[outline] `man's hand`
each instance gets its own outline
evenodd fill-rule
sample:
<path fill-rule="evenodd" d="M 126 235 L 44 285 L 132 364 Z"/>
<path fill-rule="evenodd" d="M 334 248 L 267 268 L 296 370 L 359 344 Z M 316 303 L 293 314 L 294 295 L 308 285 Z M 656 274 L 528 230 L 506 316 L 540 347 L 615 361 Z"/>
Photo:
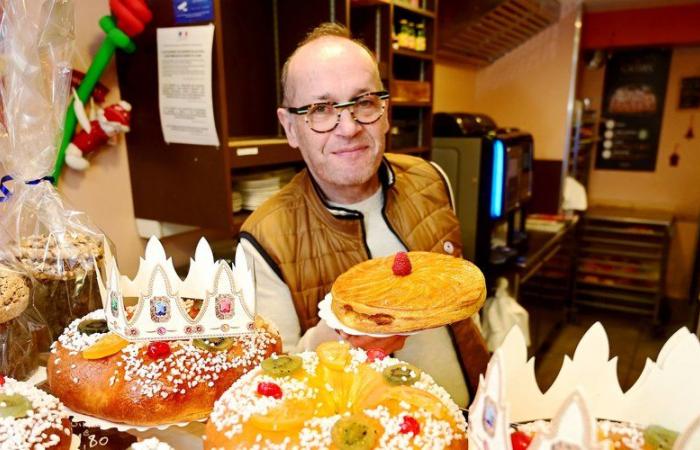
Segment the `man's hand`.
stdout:
<path fill-rule="evenodd" d="M 402 349 L 406 340 L 407 336 L 397 335 L 381 338 L 366 336 L 358 336 L 350 335 L 342 331 L 338 330 L 339 335 L 346 341 L 350 343 L 354 347 L 358 347 L 365 350 L 376 349 L 382 349 L 386 354 L 390 354 Z"/>

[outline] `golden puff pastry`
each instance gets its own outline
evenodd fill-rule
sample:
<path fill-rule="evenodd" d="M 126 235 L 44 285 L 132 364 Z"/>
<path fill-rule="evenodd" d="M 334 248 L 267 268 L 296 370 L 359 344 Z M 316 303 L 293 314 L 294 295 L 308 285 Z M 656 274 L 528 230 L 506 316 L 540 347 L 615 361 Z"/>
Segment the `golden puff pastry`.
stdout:
<path fill-rule="evenodd" d="M 403 333 L 438 327 L 468 318 L 480 309 L 486 297 L 485 277 L 475 265 L 464 259 L 430 252 L 409 252 L 387 257 L 368 260 L 353 267 L 336 279 L 331 291 L 333 312 L 343 324 L 356 330 L 369 333 Z M 410 263 L 406 269 L 405 264 L 406 255 Z M 395 261 L 396 257 L 404 260 Z"/>

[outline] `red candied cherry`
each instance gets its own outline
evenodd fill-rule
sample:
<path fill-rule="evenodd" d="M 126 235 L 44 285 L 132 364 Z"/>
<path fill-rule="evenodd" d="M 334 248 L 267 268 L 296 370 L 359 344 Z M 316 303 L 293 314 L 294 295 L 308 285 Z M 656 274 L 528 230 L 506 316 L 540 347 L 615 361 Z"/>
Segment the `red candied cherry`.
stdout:
<path fill-rule="evenodd" d="M 418 421 L 414 418 L 410 416 L 404 416 L 403 421 L 400 425 L 400 433 L 402 434 L 413 433 L 414 435 L 418 435 L 420 431 L 420 425 Z"/>
<path fill-rule="evenodd" d="M 0 374 L 0 386 L 3 386 L 5 383 L 5 376 L 2 374 Z"/>
<path fill-rule="evenodd" d="M 154 359 L 160 359 L 168 357 L 171 353 L 170 345 L 166 342 L 159 341 L 157 342 L 152 342 L 148 344 L 147 352 L 148 356 Z"/>
<path fill-rule="evenodd" d="M 367 349 L 366 355 L 367 353 L 367 360 L 371 363 L 378 360 L 383 360 L 387 355 L 387 354 L 383 349 L 377 348 L 372 348 L 368 350 Z"/>
<path fill-rule="evenodd" d="M 276 399 L 282 399 L 282 391 L 279 385 L 275 383 L 271 382 L 260 382 L 257 387 L 257 393 L 262 396 L 272 397 Z"/>
<path fill-rule="evenodd" d="M 511 442 L 513 450 L 526 450 L 532 441 L 532 437 L 525 433 L 521 431 L 516 431 L 511 434 Z"/>
<path fill-rule="evenodd" d="M 393 273 L 398 276 L 407 276 L 412 272 L 412 268 L 410 260 L 406 252 L 397 252 L 395 256 L 392 268 Z"/>

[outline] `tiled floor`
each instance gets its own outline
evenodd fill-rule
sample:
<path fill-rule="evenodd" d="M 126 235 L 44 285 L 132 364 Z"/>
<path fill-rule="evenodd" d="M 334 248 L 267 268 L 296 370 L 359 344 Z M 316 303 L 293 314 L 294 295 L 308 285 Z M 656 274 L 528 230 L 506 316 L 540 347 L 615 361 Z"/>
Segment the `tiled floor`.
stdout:
<path fill-rule="evenodd" d="M 547 349 L 536 357 L 536 374 L 540 388 L 544 391 L 553 383 L 561 367 L 564 355 L 572 356 L 579 341 L 586 331 L 598 320 L 602 323 L 608 335 L 610 344 L 610 357 L 618 356 L 618 376 L 623 390 L 629 389 L 641 374 L 646 358 L 656 359 L 659 351 L 667 339 L 682 326 L 692 327 L 692 313 L 686 302 L 677 302 L 673 309 L 671 319 L 661 332 L 653 333 L 648 323 L 638 317 L 603 311 L 582 311 L 577 314 L 573 322 L 566 323 L 550 343 Z"/>

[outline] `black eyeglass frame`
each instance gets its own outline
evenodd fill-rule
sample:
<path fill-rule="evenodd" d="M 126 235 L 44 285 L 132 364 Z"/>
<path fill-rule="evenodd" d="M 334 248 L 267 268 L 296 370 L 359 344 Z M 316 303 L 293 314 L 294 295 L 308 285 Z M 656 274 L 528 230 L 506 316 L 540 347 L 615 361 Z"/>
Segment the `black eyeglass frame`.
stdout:
<path fill-rule="evenodd" d="M 305 116 L 305 122 L 312 131 L 319 133 L 327 133 L 332 131 L 338 126 L 343 109 L 354 105 L 361 99 L 367 96 L 372 95 L 376 96 L 381 100 L 386 101 L 390 96 L 389 92 L 384 90 L 385 91 L 368 92 L 352 98 L 345 102 L 341 102 L 337 103 L 333 102 L 320 102 L 306 105 L 299 107 L 287 107 L 286 110 L 293 114 Z M 318 105 L 328 105 L 333 107 L 337 112 L 337 117 L 335 125 L 327 131 L 320 131 L 313 128 L 309 122 L 308 113 L 313 107 Z M 358 123 L 365 125 L 369 125 L 375 123 L 383 116 L 386 109 L 386 102 L 383 103 L 381 114 L 374 120 L 370 122 L 364 122 L 355 117 L 353 110 L 350 108 L 351 117 Z"/>

